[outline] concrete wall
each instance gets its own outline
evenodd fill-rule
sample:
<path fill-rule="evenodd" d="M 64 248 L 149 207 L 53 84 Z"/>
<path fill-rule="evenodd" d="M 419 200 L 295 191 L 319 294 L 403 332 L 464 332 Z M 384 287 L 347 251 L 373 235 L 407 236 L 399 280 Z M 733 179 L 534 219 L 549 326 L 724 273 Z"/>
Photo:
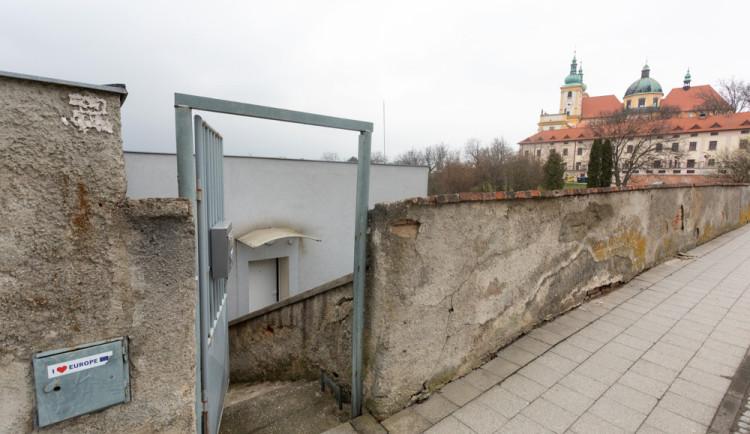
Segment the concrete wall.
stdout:
<path fill-rule="evenodd" d="M 270 306 L 255 313 L 253 317 L 229 326 L 230 382 L 246 381 L 295 380 L 303 378 L 319 378 L 321 368 L 325 370 L 328 376 L 341 386 L 347 399 L 350 392 L 351 372 L 352 276 L 348 275 L 311 290 Z"/>
<path fill-rule="evenodd" d="M 289 289 L 292 296 L 348 274 L 353 271 L 354 207 L 356 196 L 356 163 L 241 157 L 225 157 L 224 162 L 226 215 L 233 223 L 233 231 L 237 237 L 253 230 L 271 227 L 286 227 L 323 240 L 319 242 L 307 239 L 299 239 L 299 287 Z M 175 197 L 177 193 L 176 163 L 174 155 L 133 153 L 127 152 L 125 156 L 129 197 Z M 385 165 L 372 165 L 371 170 L 370 195 L 369 201 L 370 207 L 379 202 L 426 195 L 428 169 L 424 167 Z M 236 263 L 227 288 L 230 293 L 237 293 L 237 270 L 248 265 Z"/>
<path fill-rule="evenodd" d="M 483 363 L 494 352 L 534 326 L 580 304 L 589 290 L 611 283 L 625 281 L 676 252 L 690 248 L 748 222 L 750 218 L 750 186 L 705 186 L 701 187 L 641 187 L 611 188 L 594 190 L 446 195 L 376 205 L 370 216 L 365 326 L 365 406 L 378 417 L 387 416 Z M 497 200 L 522 197 L 526 199 Z"/>
<path fill-rule="evenodd" d="M 190 202 L 182 200 L 129 200 L 125 198 L 126 185 L 120 126 L 121 95 L 115 88 L 105 89 L 83 85 L 63 84 L 1 75 L 0 80 L 0 185 L 4 186 L 0 201 L 0 403 L 0 432 L 32 432 L 35 400 L 31 358 L 35 353 L 80 345 L 109 338 L 127 336 L 130 340 L 131 402 L 65 421 L 40 430 L 50 432 L 194 432 L 196 428 L 195 404 L 196 360 L 194 258 L 194 227 Z"/>

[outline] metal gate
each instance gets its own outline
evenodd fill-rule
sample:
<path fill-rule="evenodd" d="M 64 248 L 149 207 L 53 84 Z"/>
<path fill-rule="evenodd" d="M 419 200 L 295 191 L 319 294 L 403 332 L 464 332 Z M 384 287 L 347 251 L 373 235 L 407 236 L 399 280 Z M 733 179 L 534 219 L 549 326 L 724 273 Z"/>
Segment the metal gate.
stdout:
<path fill-rule="evenodd" d="M 373 123 L 243 103 L 175 93 L 175 116 L 179 197 L 193 199 L 198 215 L 198 259 L 203 263 L 196 263 L 199 285 L 198 301 L 201 306 L 200 315 L 196 319 L 196 328 L 201 331 L 197 339 L 199 345 L 197 389 L 204 392 L 196 398 L 196 412 L 202 412 L 204 421 L 197 421 L 197 432 L 215 433 L 219 425 L 228 381 L 228 341 L 225 279 L 217 279 L 216 255 L 208 253 L 210 241 L 212 252 L 219 237 L 210 237 L 211 232 L 231 233 L 231 225 L 219 226 L 224 217 L 221 136 L 209 127 L 197 115 L 193 126 L 191 116 L 192 109 L 278 121 L 317 126 L 359 132 L 358 145 L 357 187 L 355 213 L 353 281 L 351 418 L 361 415 L 362 401 L 362 351 L 364 316 L 365 258 L 369 188 L 371 138 L 373 129 Z M 195 134 L 195 161 L 193 157 L 193 130 Z M 219 205 L 208 205 L 215 199 Z M 233 245 L 230 238 L 226 244 Z"/>
<path fill-rule="evenodd" d="M 228 333 L 226 299 L 226 280 L 231 260 L 231 225 L 225 224 L 223 176 L 223 143 L 221 135 L 210 127 L 201 117 L 196 115 L 194 123 L 195 133 L 196 196 L 200 309 L 200 335 L 202 400 L 203 404 L 202 415 L 203 432 L 212 434 L 218 432 L 228 384 L 229 372 Z"/>

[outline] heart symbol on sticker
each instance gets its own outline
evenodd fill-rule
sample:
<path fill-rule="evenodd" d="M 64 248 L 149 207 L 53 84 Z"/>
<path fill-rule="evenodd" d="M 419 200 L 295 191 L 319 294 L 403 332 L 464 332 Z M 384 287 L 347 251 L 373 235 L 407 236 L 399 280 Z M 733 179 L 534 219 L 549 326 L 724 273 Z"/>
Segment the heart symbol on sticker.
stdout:
<path fill-rule="evenodd" d="M 60 373 L 64 373 L 66 371 L 67 367 L 68 366 L 62 366 L 55 369 Z"/>

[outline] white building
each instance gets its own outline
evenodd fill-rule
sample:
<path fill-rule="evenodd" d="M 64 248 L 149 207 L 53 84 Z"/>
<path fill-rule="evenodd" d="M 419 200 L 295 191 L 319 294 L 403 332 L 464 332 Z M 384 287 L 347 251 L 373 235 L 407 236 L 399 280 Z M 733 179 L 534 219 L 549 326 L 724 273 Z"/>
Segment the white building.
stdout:
<path fill-rule="evenodd" d="M 353 272 L 353 260 L 357 163 L 247 157 L 224 157 L 224 174 L 226 215 L 233 225 L 233 232 L 238 240 L 234 265 L 228 284 L 230 321 L 273 303 L 306 291 Z M 127 194 L 130 198 L 177 197 L 176 158 L 174 154 L 159 154 L 124 152 L 128 185 Z M 376 203 L 427 195 L 428 168 L 423 166 L 371 165 L 369 208 Z"/>

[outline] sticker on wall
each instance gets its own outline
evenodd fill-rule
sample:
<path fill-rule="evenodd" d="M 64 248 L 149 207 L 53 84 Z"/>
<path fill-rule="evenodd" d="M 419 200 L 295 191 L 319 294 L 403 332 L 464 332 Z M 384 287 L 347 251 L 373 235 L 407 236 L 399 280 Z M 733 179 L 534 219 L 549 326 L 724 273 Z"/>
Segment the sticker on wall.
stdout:
<path fill-rule="evenodd" d="M 81 131 L 85 133 L 89 129 L 94 129 L 112 134 L 113 131 L 111 122 L 105 119 L 105 115 L 107 115 L 107 105 L 106 100 L 92 96 L 77 94 L 69 94 L 70 99 L 69 104 L 77 108 L 73 110 L 73 114 L 70 119 L 62 117 L 62 121 L 64 125 L 68 125 L 69 121 Z"/>
<path fill-rule="evenodd" d="M 113 355 L 112 350 L 107 352 L 101 353 L 69 361 L 48 366 L 47 368 L 48 378 L 52 379 L 53 378 L 94 368 L 105 365 Z"/>

